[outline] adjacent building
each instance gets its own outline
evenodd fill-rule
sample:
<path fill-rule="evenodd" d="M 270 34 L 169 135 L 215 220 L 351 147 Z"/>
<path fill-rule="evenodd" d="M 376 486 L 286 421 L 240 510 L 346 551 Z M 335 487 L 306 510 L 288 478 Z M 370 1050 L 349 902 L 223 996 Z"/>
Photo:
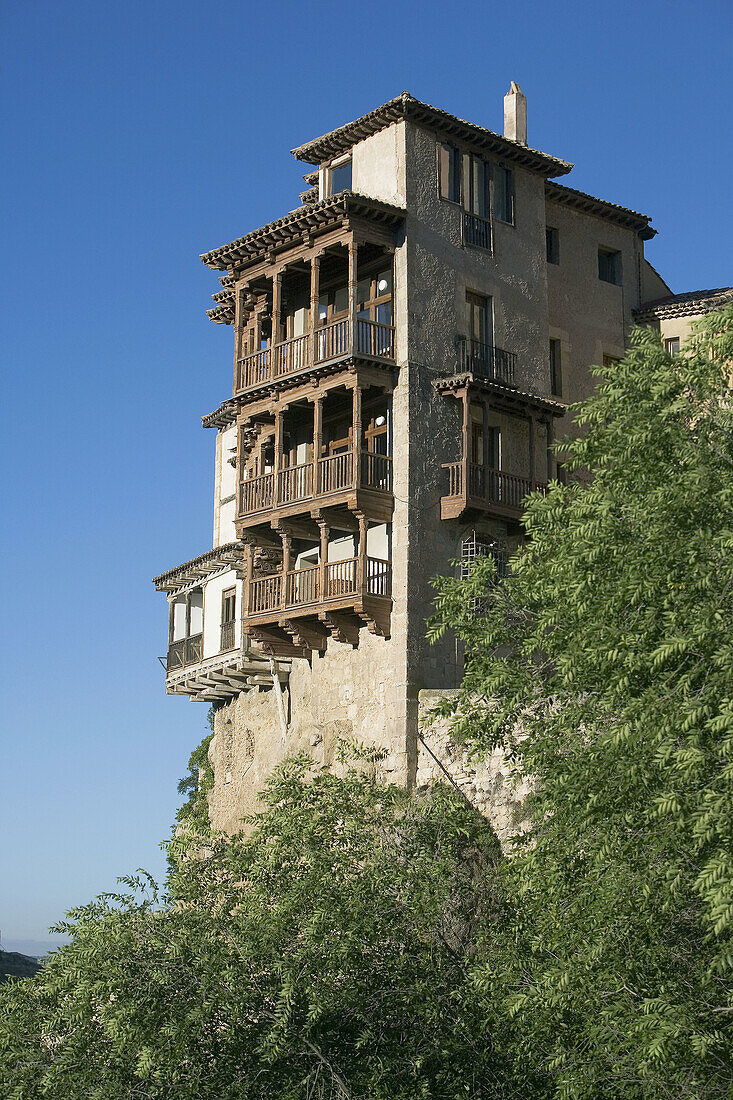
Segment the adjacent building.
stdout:
<path fill-rule="evenodd" d="M 451 639 L 431 647 L 425 637 L 432 596 L 431 577 L 469 566 L 476 554 L 492 554 L 501 572 L 522 538 L 522 501 L 564 472 L 551 448 L 558 434 L 571 430 L 565 406 L 588 395 L 594 383 L 588 367 L 622 357 L 636 312 L 652 301 L 657 312 L 672 292 L 644 258 L 644 243 L 656 234 L 646 216 L 565 186 L 572 164 L 528 146 L 525 97 L 514 82 L 504 101 L 503 135 L 431 107 L 405 92 L 362 117 L 292 150 L 308 168 L 299 206 L 290 213 L 202 256 L 204 264 L 221 273 L 210 319 L 234 329 L 233 395 L 202 420 L 216 435 L 213 548 L 154 579 L 170 606 L 166 691 L 215 705 L 213 823 L 235 831 L 276 761 L 301 749 L 328 766 L 343 737 L 385 748 L 383 770 L 394 782 L 417 781 L 420 692 L 458 686 L 462 656 Z"/>

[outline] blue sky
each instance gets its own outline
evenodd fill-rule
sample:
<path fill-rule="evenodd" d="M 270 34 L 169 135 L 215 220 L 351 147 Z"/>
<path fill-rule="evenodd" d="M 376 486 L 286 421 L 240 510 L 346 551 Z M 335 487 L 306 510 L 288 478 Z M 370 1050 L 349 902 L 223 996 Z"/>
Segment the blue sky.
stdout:
<path fill-rule="evenodd" d="M 205 729 L 206 707 L 164 695 L 160 663 L 167 639 L 165 599 L 151 587 L 150 577 L 211 547 L 213 434 L 202 431 L 199 418 L 226 398 L 231 386 L 231 328 L 210 325 L 204 313 L 218 284 L 197 256 L 297 206 L 304 168 L 289 156 L 289 148 L 363 113 L 407 88 L 415 96 L 493 129 L 502 127 L 502 98 L 514 78 L 529 98 L 529 144 L 575 162 L 568 184 L 651 215 L 659 234 L 646 253 L 675 291 L 732 284 L 730 219 L 730 12 L 726 2 L 587 3 L 559 6 L 527 0 L 507 4 L 394 3 L 373 8 L 343 3 L 231 3 L 4 0 L 0 17 L 4 91 L 2 203 L 5 212 L 3 282 L 3 531 L 4 588 L 0 928 L 5 946 L 41 950 L 50 924 L 139 866 L 163 874 L 159 843 L 167 836 L 178 802 L 176 784 Z"/>

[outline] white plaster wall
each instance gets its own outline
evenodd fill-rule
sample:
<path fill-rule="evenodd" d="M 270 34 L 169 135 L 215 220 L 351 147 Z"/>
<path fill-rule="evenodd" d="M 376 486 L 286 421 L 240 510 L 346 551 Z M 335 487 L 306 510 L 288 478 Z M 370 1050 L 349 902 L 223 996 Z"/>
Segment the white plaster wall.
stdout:
<path fill-rule="evenodd" d="M 400 121 L 356 144 L 352 152 L 352 189 L 357 193 L 400 206 L 405 204 L 405 142 L 404 135 L 405 123 Z"/>
<path fill-rule="evenodd" d="M 236 540 L 235 520 L 236 508 L 236 468 L 230 464 L 229 460 L 235 453 L 237 437 L 236 424 L 223 429 L 217 430 L 215 462 L 214 509 L 213 547 L 217 547 Z"/>

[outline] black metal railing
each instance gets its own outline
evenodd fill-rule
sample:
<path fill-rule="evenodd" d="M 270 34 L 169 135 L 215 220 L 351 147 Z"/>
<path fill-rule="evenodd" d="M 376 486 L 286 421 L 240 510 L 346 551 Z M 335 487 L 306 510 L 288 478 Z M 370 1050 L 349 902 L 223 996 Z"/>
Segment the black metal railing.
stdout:
<path fill-rule="evenodd" d="M 473 338 L 459 337 L 457 342 L 459 366 L 460 371 L 469 371 L 477 376 L 490 381 L 496 381 L 510 385 L 515 385 L 515 373 L 516 355 L 493 345 L 487 344 Z"/>
<path fill-rule="evenodd" d="M 490 220 L 468 212 L 463 212 L 463 242 L 467 245 L 484 249 L 492 252 L 492 229 Z"/>

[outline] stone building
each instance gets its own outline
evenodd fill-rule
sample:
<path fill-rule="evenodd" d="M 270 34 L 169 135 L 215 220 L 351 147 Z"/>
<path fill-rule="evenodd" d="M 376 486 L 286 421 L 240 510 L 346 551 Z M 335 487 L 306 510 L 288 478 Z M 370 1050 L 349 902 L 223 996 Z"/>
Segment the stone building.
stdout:
<path fill-rule="evenodd" d="M 213 549 L 154 579 L 171 604 L 166 690 L 215 705 L 213 825 L 231 831 L 256 807 L 258 790 L 277 761 L 302 749 L 327 766 L 341 737 L 385 748 L 384 773 L 395 782 L 412 784 L 433 773 L 418 737 L 420 696 L 457 687 L 462 671 L 460 653 L 449 639 L 431 647 L 425 637 L 433 576 L 468 567 L 476 554 L 492 554 L 501 569 L 522 538 L 522 499 L 562 473 L 551 448 L 558 431 L 567 433 L 566 405 L 588 395 L 594 383 L 588 366 L 622 357 L 635 311 L 672 293 L 644 257 L 644 243 L 655 235 L 648 217 L 558 183 L 573 165 L 528 146 L 525 97 L 514 82 L 504 101 L 503 135 L 420 102 L 406 92 L 363 117 L 292 150 L 309 168 L 297 209 L 202 256 L 204 264 L 222 273 L 210 319 L 234 327 L 233 395 L 202 421 L 216 433 Z M 484 784 L 486 802 L 496 786 L 496 768 Z"/>

